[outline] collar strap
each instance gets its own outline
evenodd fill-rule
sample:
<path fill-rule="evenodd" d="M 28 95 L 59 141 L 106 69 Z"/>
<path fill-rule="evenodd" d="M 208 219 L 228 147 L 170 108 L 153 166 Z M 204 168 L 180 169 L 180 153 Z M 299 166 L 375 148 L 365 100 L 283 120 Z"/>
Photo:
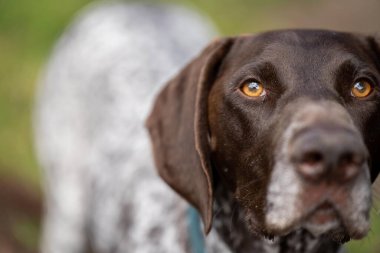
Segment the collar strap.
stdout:
<path fill-rule="evenodd" d="M 207 253 L 205 249 L 205 245 L 203 233 L 201 227 L 201 223 L 199 215 L 196 209 L 192 207 L 189 207 L 187 212 L 188 228 L 188 237 L 190 244 L 191 252 L 194 253 Z"/>

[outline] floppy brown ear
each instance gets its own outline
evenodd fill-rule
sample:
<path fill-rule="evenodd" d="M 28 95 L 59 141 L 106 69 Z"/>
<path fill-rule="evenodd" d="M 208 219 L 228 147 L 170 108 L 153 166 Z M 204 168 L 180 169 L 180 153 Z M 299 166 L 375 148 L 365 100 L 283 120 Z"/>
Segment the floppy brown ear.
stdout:
<path fill-rule="evenodd" d="M 161 177 L 176 191 L 196 208 L 202 217 L 206 234 L 210 229 L 212 221 L 212 202 L 213 198 L 212 179 L 212 171 L 209 158 L 207 111 L 207 99 L 209 91 L 222 60 L 228 51 L 233 39 L 222 39 L 213 42 L 196 58 L 165 86 L 156 99 L 153 109 L 146 122 L 153 146 L 154 157 L 156 166 Z"/>

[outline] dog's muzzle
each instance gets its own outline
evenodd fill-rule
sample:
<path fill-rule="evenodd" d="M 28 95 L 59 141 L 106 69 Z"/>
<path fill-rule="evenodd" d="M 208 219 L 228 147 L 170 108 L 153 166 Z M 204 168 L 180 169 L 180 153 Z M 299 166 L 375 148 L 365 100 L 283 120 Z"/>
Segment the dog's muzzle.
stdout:
<path fill-rule="evenodd" d="M 297 228 L 304 228 L 317 236 L 325 233 L 338 231 L 347 237 L 359 239 L 365 236 L 369 228 L 369 212 L 371 204 L 371 186 L 368 164 L 368 153 L 360 133 L 343 107 L 336 103 L 330 102 L 323 103 L 311 103 L 300 110 L 293 116 L 284 132 L 278 145 L 273 169 L 267 195 L 267 201 L 266 224 L 270 231 L 279 234 L 285 234 Z"/>

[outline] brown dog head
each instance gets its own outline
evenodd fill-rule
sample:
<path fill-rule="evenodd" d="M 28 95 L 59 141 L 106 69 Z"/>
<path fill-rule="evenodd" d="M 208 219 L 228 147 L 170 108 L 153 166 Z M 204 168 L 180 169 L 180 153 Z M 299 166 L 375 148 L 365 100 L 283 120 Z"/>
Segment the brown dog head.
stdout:
<path fill-rule="evenodd" d="M 304 228 L 317 235 L 328 233 L 338 240 L 345 238 L 362 238 L 367 233 L 369 226 L 368 216 L 371 203 L 370 182 L 377 176 L 380 163 L 380 149 L 376 148 L 380 140 L 380 54 L 379 45 L 374 38 L 362 35 L 314 30 L 284 30 L 250 36 L 222 39 L 213 42 L 172 80 L 167 85 L 160 93 L 147 123 L 151 135 L 156 165 L 162 178 L 181 195 L 198 209 L 203 219 L 206 231 L 210 230 L 212 221 L 213 179 L 218 178 L 226 189 L 232 194 L 246 214 L 246 221 L 251 230 L 266 235 L 283 235 L 299 228 Z"/>

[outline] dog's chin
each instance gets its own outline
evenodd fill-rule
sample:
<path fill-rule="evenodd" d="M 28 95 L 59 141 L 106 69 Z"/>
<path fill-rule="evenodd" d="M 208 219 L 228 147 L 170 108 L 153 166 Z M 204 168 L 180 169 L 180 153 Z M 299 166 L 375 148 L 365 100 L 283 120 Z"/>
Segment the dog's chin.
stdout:
<path fill-rule="evenodd" d="M 312 220 L 307 220 L 301 223 L 296 224 L 287 228 L 281 229 L 270 227 L 265 228 L 263 235 L 266 238 L 272 239 L 273 238 L 287 236 L 293 233 L 301 230 L 306 232 L 315 238 L 322 238 L 320 237 L 328 238 L 339 243 L 344 243 L 350 240 L 351 238 L 346 228 L 340 219 L 333 219 L 323 222 L 316 222 Z M 364 237 L 365 235 L 361 236 Z"/>
<path fill-rule="evenodd" d="M 286 236 L 294 232 L 301 230 L 306 231 L 316 238 L 322 237 L 331 239 L 332 240 L 341 243 L 347 242 L 351 239 L 361 239 L 367 235 L 368 229 L 368 224 L 357 225 L 347 221 L 335 208 L 330 205 L 321 205 L 289 223 L 285 226 L 280 227 L 270 223 L 264 225 L 259 233 L 264 237 L 269 239 L 277 237 Z M 249 226 L 250 231 L 256 234 L 258 233 L 257 226 Z M 254 224 L 256 222 L 252 222 L 253 215 L 247 215 L 250 225 Z"/>
<path fill-rule="evenodd" d="M 368 219 L 363 217 L 359 219 L 361 222 L 354 222 L 336 209 L 331 206 L 325 206 L 323 205 L 302 215 L 294 216 L 293 219 L 285 219 L 288 223 L 275 223 L 268 220 L 264 226 L 265 233 L 268 237 L 285 236 L 301 229 L 306 231 L 315 237 L 326 237 L 338 242 L 342 243 L 352 239 L 361 239 L 366 236 L 369 230 L 369 223 Z"/>
<path fill-rule="evenodd" d="M 301 223 L 300 227 L 307 231 L 315 237 L 319 237 L 324 236 L 329 237 L 332 239 L 340 242 L 349 240 L 350 237 L 342 220 L 339 214 L 335 209 L 330 206 L 322 206 L 308 214 Z"/>
<path fill-rule="evenodd" d="M 333 230 L 339 230 L 344 227 L 339 214 L 331 205 L 326 204 L 317 208 L 311 212 L 304 219 L 301 224 L 301 227 L 305 229 L 309 232 L 316 237 L 319 237 Z"/>
<path fill-rule="evenodd" d="M 266 234 L 270 235 L 269 237 L 285 236 L 301 229 L 307 231 L 316 238 L 322 237 L 329 238 L 334 241 L 341 243 L 347 242 L 351 239 L 361 239 L 367 235 L 368 229 L 365 223 L 362 226 L 353 224 L 346 221 L 345 220 L 338 211 L 331 207 L 324 207 L 322 206 L 312 211 L 308 214 L 291 223 L 286 227 L 277 227 L 273 224 L 267 225 Z"/>

